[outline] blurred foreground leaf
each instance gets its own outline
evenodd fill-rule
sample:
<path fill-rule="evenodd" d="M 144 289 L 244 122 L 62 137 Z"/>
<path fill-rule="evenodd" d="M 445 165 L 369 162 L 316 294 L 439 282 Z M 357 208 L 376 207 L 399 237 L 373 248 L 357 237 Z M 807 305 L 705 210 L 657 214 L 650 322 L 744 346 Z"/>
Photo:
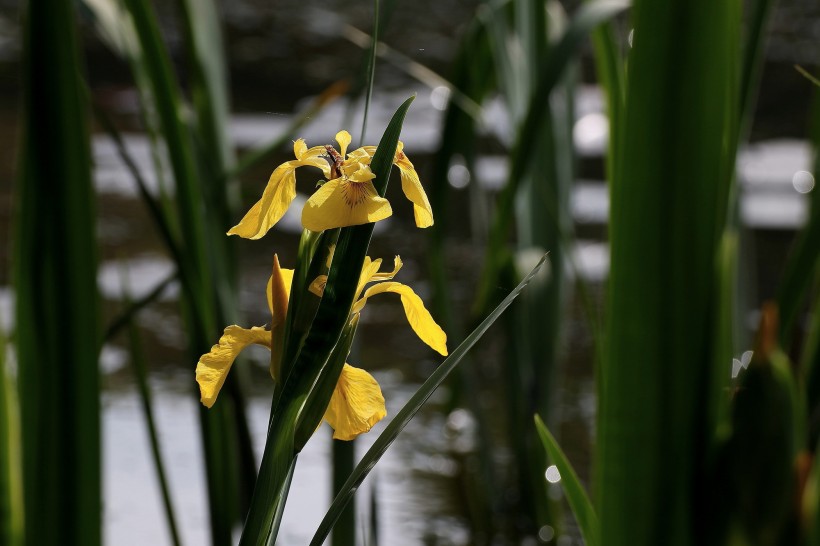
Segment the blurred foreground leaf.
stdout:
<path fill-rule="evenodd" d="M 16 342 L 21 409 L 26 543 L 41 546 L 75 545 L 92 546 L 101 544 L 100 419 L 95 216 L 87 121 L 87 107 L 83 92 L 74 23 L 75 15 L 70 0 L 32 0 L 24 4 L 24 58 L 23 62 L 24 108 L 22 115 L 21 173 L 18 180 L 14 251 L 12 256 L 16 304 Z"/>

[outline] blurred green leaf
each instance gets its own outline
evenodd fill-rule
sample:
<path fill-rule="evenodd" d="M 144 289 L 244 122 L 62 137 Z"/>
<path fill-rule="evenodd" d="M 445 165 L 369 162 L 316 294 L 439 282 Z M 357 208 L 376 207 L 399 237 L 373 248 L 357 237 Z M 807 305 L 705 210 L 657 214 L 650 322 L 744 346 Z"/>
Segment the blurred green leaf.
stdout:
<path fill-rule="evenodd" d="M 697 503 L 709 486 L 701 480 L 710 452 L 715 418 L 706 409 L 725 393 L 712 388 L 717 366 L 728 374 L 729 362 L 715 360 L 716 278 L 719 245 L 735 153 L 726 146 L 736 130 L 739 5 L 737 0 L 715 3 L 710 0 L 635 1 L 633 10 L 634 38 L 629 60 L 625 114 L 615 178 L 610 187 L 610 275 L 608 285 L 606 355 L 599 376 L 599 394 L 596 497 L 602 536 L 610 546 L 688 545 L 697 543 L 699 524 L 706 520 L 707 505 Z"/>
<path fill-rule="evenodd" d="M 498 273 L 505 260 L 509 259 L 506 243 L 514 217 L 514 203 L 520 183 L 537 155 L 532 153 L 533 139 L 542 125 L 549 109 L 543 107 L 543 102 L 549 95 L 589 33 L 597 26 L 625 10 L 631 4 L 627 1 L 613 0 L 599 0 L 583 4 L 569 23 L 566 30 L 552 49 L 541 70 L 520 125 L 516 131 L 515 143 L 511 151 L 510 162 L 511 167 L 506 184 L 498 198 L 489 240 L 479 293 L 474 309 L 474 315 L 480 316 L 493 300 Z"/>
<path fill-rule="evenodd" d="M 162 458 L 159 439 L 155 423 L 152 397 L 138 327 L 132 314 L 128 323 L 128 340 L 131 362 L 139 393 L 143 414 L 148 432 L 154 467 L 157 474 L 158 484 L 160 489 L 166 521 L 171 541 L 174 546 L 181 545 L 175 514 L 168 484 L 166 468 Z M 123 266 L 121 275 L 123 290 L 123 299 L 126 306 L 131 308 L 130 283 L 126 270 Z"/>
<path fill-rule="evenodd" d="M 0 329 L 0 543 L 10 546 L 24 546 L 24 529 L 22 467 L 20 448 L 20 417 L 15 383 L 9 373 L 6 358 L 7 347 L 4 334 Z"/>
<path fill-rule="evenodd" d="M 784 537 L 793 514 L 792 500 L 796 494 L 794 464 L 798 445 L 803 443 L 802 435 L 797 435 L 798 423 L 804 419 L 788 360 L 782 352 L 777 351 L 768 356 L 755 351 L 755 356 L 748 368 L 741 375 L 733 406 L 732 425 L 733 433 L 726 447 L 726 470 L 731 486 L 719 494 L 729 496 L 729 500 L 750 543 L 759 546 L 774 546 L 791 542 Z"/>
<path fill-rule="evenodd" d="M 798 319 L 803 306 L 804 299 L 812 286 L 818 286 L 820 274 L 820 254 L 817 250 L 817 242 L 820 238 L 820 192 L 816 187 L 809 195 L 810 204 L 808 221 L 796 238 L 783 271 L 783 276 L 778 289 L 778 302 L 780 313 L 780 343 L 787 349 L 791 347 L 794 326 Z M 815 88 L 808 126 L 814 157 L 812 169 L 815 180 L 820 180 L 820 88 Z"/>
<path fill-rule="evenodd" d="M 21 421 L 25 525 L 26 543 L 45 546 L 72 545 L 94 546 L 101 543 L 100 385 L 98 367 L 99 331 L 95 214 L 87 119 L 88 105 L 84 99 L 72 1 L 64 0 L 32 0 L 23 4 L 23 105 L 20 171 L 16 193 L 15 241 L 11 260 L 16 297 L 16 341 Z"/>

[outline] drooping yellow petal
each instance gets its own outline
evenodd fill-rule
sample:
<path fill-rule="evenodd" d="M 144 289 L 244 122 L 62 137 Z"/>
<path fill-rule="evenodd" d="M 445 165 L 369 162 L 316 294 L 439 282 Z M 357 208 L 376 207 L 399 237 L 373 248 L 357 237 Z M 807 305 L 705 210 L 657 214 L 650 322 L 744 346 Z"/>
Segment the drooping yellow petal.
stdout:
<path fill-rule="evenodd" d="M 294 144 L 294 150 L 297 160 L 284 163 L 275 169 L 271 175 L 261 198 L 248 212 L 239 223 L 228 231 L 228 235 L 238 235 L 243 238 L 258 239 L 265 235 L 283 216 L 296 195 L 295 185 L 296 181 L 295 170 L 303 166 L 311 166 L 321 169 L 325 175 L 329 174 L 329 166 L 321 154 L 325 152 L 324 147 L 316 147 L 307 149 L 303 140 L 299 139 Z"/>
<path fill-rule="evenodd" d="M 399 168 L 403 193 L 414 204 L 414 217 L 417 226 L 422 228 L 431 226 L 434 224 L 431 206 L 413 165 L 403 151 L 403 143 L 399 141 L 394 158 L 394 164 Z M 369 165 L 377 148 L 373 146 L 365 146 L 355 150 L 349 154 L 349 162 L 354 161 L 365 165 Z"/>
<path fill-rule="evenodd" d="M 352 440 L 357 436 L 368 431 L 378 422 L 386 416 L 385 402 L 380 388 L 375 379 L 367 371 L 345 364 L 326 411 L 324 418 L 334 430 L 333 438 L 341 440 Z"/>
<path fill-rule="evenodd" d="M 217 345 L 213 345 L 210 352 L 201 357 L 196 368 L 196 380 L 199 385 L 201 394 L 201 402 L 208 408 L 212 407 L 232 365 L 239 353 L 247 346 L 253 344 L 263 345 L 270 348 L 271 342 L 271 332 L 260 327 L 254 327 L 248 330 L 235 325 L 226 327 Z"/>
<path fill-rule="evenodd" d="M 350 134 L 346 130 L 342 130 L 336 134 L 335 138 L 338 143 L 340 147 L 340 155 L 344 158 L 346 157 L 347 149 L 352 139 Z"/>
<path fill-rule="evenodd" d="M 354 304 L 352 312 L 360 312 L 369 298 L 379 293 L 390 292 L 399 294 L 407 319 L 414 331 L 422 341 L 444 356 L 448 354 L 446 343 L 447 337 L 445 333 L 432 317 L 419 296 L 409 287 L 397 282 L 382 282 L 367 289 L 363 297 Z"/>
<path fill-rule="evenodd" d="M 432 226 L 434 222 L 431 206 L 413 165 L 403 152 L 403 146 L 400 142 L 395 157 L 395 164 L 400 170 L 401 185 L 404 194 L 413 204 L 414 216 L 417 227 L 424 228 Z"/>
<path fill-rule="evenodd" d="M 388 217 L 393 213 L 388 200 L 379 197 L 372 183 L 368 182 L 358 183 L 339 178 L 327 182 L 309 198 L 302 212 L 302 224 L 308 230 L 317 232 L 340 227 L 365 224 L 378 221 Z"/>

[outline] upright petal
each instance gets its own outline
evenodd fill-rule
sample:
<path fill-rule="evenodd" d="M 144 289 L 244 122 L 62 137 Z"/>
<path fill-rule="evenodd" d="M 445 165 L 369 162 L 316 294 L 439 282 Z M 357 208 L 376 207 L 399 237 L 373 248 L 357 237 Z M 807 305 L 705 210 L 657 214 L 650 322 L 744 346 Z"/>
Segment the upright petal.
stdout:
<path fill-rule="evenodd" d="M 271 332 L 259 327 L 254 327 L 249 330 L 233 325 L 226 328 L 217 345 L 213 346 L 210 352 L 201 357 L 196 368 L 196 380 L 199 385 L 201 394 L 201 402 L 208 408 L 212 407 L 232 365 L 239 353 L 247 346 L 253 344 L 263 345 L 270 348 L 271 340 Z"/>
<path fill-rule="evenodd" d="M 302 224 L 306 229 L 317 232 L 340 227 L 365 224 L 378 221 L 388 217 L 393 213 L 389 203 L 386 199 L 379 197 L 372 183 L 368 182 L 359 183 L 347 181 L 341 178 L 332 180 L 327 182 L 309 198 L 302 212 Z"/>
<path fill-rule="evenodd" d="M 364 295 L 353 307 L 352 313 L 361 311 L 368 299 L 374 295 L 386 292 L 390 292 L 399 294 L 407 318 L 412 328 L 419 338 L 432 348 L 444 356 L 448 354 L 446 343 L 447 337 L 445 333 L 432 317 L 419 296 L 409 287 L 397 282 L 382 282 L 367 289 Z"/>
<path fill-rule="evenodd" d="M 363 265 L 356 291 L 356 298 L 360 298 L 365 287 L 370 282 L 390 280 L 396 275 L 403 265 L 399 256 L 394 256 L 394 269 L 390 272 L 379 272 L 382 263 L 382 259 L 372 260 L 366 256 Z"/>
<path fill-rule="evenodd" d="M 350 134 L 346 130 L 342 130 L 336 134 L 335 138 L 340 147 L 340 154 L 344 159 L 347 152 L 347 149 L 352 139 Z"/>
<path fill-rule="evenodd" d="M 303 139 L 298 139 L 294 144 L 294 154 L 297 160 L 291 163 L 298 163 L 298 166 L 312 166 L 321 169 L 326 178 L 330 175 L 330 166 L 326 158 L 327 154 L 325 146 L 315 146 L 308 149 Z"/>
<path fill-rule="evenodd" d="M 273 261 L 272 273 L 268 289 L 269 306 L 271 311 L 271 348 L 270 371 L 271 377 L 275 380 L 280 377 L 281 360 L 284 346 L 285 323 L 292 280 L 292 271 L 287 283 L 277 256 L 275 253 Z"/>
<path fill-rule="evenodd" d="M 307 152 L 307 146 L 304 139 L 301 138 L 294 141 L 294 156 L 299 159 L 305 156 Z"/>
<path fill-rule="evenodd" d="M 294 269 L 280 268 L 279 270 L 285 290 L 288 301 L 290 293 L 294 274 Z M 268 281 L 266 291 L 268 305 L 271 312 L 271 316 L 275 317 L 281 313 L 277 311 L 273 297 L 273 276 L 271 276 Z M 284 310 L 286 314 L 286 308 Z"/>
<path fill-rule="evenodd" d="M 371 260 L 370 256 L 366 256 L 363 263 L 362 269 L 358 283 L 356 293 L 356 298 L 360 297 L 363 290 L 367 283 L 371 282 L 372 278 L 379 271 L 382 261 L 382 259 Z"/>
<path fill-rule="evenodd" d="M 400 173 L 402 190 L 405 195 L 413 204 L 414 216 L 417 227 L 424 228 L 432 226 L 434 222 L 431 206 L 413 165 L 400 148 L 397 152 L 395 165 L 399 167 Z"/>
<path fill-rule="evenodd" d="M 379 386 L 375 379 L 367 371 L 345 364 L 324 416 L 326 420 L 334 430 L 333 439 L 352 440 L 357 436 L 368 431 L 378 422 L 386 416 L 385 402 Z"/>
<path fill-rule="evenodd" d="M 380 281 L 391 280 L 399 272 L 403 265 L 400 256 L 394 256 L 394 269 L 390 272 L 377 272 L 376 274 L 372 275 L 371 280 L 376 281 Z"/>

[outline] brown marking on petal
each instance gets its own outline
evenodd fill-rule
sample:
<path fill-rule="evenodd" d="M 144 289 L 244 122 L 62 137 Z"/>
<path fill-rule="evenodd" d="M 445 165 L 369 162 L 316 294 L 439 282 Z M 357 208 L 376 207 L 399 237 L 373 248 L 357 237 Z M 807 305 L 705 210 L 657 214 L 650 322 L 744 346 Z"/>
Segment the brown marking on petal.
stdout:
<path fill-rule="evenodd" d="M 331 160 L 331 171 L 330 180 L 335 179 L 341 177 L 341 168 L 344 162 L 344 159 L 332 145 L 325 145 L 325 148 Z"/>
<path fill-rule="evenodd" d="M 341 184 L 342 194 L 346 204 L 351 208 L 361 204 L 366 198 L 366 188 L 364 184 L 346 181 Z"/>

